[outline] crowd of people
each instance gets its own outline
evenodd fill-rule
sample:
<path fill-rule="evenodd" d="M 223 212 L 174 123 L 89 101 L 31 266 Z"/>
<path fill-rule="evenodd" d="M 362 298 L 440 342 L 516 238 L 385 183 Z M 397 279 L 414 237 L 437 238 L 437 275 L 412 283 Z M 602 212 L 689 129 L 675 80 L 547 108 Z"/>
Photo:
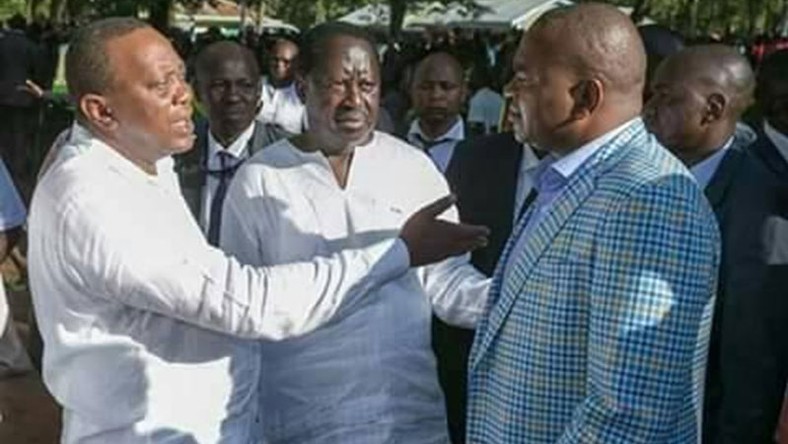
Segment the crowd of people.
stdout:
<path fill-rule="evenodd" d="M 688 44 L 676 33 L 658 26 L 638 28 L 614 6 L 584 2 L 544 13 L 528 31 L 491 40 L 453 35 L 419 42 L 377 42 L 363 29 L 339 21 L 316 25 L 297 39 L 229 40 L 217 35 L 187 46 L 134 18 L 102 18 L 72 32 L 64 67 L 74 116 L 31 177 L 35 184 L 29 210 L 14 188 L 16 167 L 0 168 L 0 258 L 25 236 L 30 288 L 44 349 L 42 371 L 46 386 L 63 409 L 62 442 L 67 443 L 574 443 L 774 443 L 788 380 L 788 52 L 777 48 L 755 64 L 739 48 L 718 44 Z M 0 378 L 34 368 L 8 318 L 6 297 L 0 292 Z"/>

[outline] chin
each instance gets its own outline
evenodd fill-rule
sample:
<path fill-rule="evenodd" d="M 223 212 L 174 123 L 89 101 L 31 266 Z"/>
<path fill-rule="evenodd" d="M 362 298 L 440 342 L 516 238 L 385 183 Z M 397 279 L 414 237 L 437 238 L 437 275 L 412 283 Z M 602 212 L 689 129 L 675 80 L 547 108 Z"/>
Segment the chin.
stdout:
<path fill-rule="evenodd" d="M 171 146 L 169 155 L 177 154 L 189 151 L 193 148 L 196 137 L 193 135 L 185 139 L 181 139 L 174 141 L 167 146 Z"/>

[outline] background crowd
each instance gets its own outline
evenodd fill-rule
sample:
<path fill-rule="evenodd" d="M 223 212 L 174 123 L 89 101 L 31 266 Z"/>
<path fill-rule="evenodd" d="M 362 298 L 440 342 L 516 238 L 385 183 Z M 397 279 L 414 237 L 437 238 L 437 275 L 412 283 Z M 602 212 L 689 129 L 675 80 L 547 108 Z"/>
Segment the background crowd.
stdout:
<path fill-rule="evenodd" d="M 768 226 L 763 237 L 744 242 L 739 238 L 767 219 L 785 217 L 788 207 L 784 195 L 788 173 L 788 121 L 788 44 L 784 38 L 760 36 L 749 40 L 718 38 L 686 40 L 678 33 L 656 24 L 638 27 L 648 58 L 644 119 L 649 131 L 694 174 L 716 215 L 723 238 L 717 304 L 710 348 L 703 438 L 707 442 L 770 442 L 777 439 L 778 418 L 788 373 L 788 337 L 781 328 L 767 329 L 783 321 L 785 280 L 775 279 L 767 265 L 781 265 L 788 243 L 783 225 Z M 457 195 L 460 220 L 490 227 L 489 245 L 472 253 L 471 264 L 490 277 L 519 218 L 534 203 L 529 192 L 538 187 L 535 173 L 544 154 L 525 147 L 517 140 L 510 116 L 521 32 L 502 34 L 445 29 L 391 40 L 378 34 L 375 50 L 380 62 L 380 100 L 375 127 L 379 132 L 425 151 Z M 224 240 L 228 216 L 221 213 L 225 198 L 234 199 L 230 180 L 249 157 L 282 139 L 316 131 L 307 118 L 306 93 L 296 82 L 299 66 L 304 65 L 304 44 L 298 35 L 257 35 L 253 29 L 232 40 L 215 28 L 196 36 L 174 29 L 163 33 L 185 62 L 186 76 L 195 92 L 195 148 L 174 158 L 174 168 L 185 201 L 209 243 L 242 255 L 248 239 Z M 1 190 L 5 241 L 0 252 L 23 271 L 26 264 L 24 234 L 21 229 L 35 184 L 52 162 L 58 148 L 74 137 L 74 106 L 58 88 L 56 79 L 64 46 L 75 28 L 56 29 L 13 17 L 0 33 L 0 153 L 8 172 Z M 452 443 L 466 442 L 467 366 L 474 332 L 432 318 L 432 340 Z M 40 371 L 42 349 L 34 326 L 21 342 L 10 322 L 5 328 L 7 349 L 0 342 L 0 377 Z M 766 294 L 761 305 L 738 304 L 739 294 Z M 762 373 L 736 366 L 751 356 L 760 363 Z M 722 388 L 731 378 L 743 383 L 724 398 Z M 678 101 L 701 96 L 699 109 Z M 713 157 L 717 160 L 702 173 L 696 166 Z M 742 159 L 724 161 L 722 157 L 741 152 Z M 233 156 L 213 156 L 223 146 Z M 25 297 L 12 293 L 12 305 Z M 230 66 L 241 66 L 233 75 Z"/>

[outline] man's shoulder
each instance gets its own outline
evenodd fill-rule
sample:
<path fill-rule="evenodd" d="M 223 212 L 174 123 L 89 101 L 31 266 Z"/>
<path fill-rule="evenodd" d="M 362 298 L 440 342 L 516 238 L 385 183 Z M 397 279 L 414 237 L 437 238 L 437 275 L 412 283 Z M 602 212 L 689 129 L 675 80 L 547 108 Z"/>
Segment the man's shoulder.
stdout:
<path fill-rule="evenodd" d="M 688 169 L 665 148 L 657 142 L 653 135 L 647 134 L 632 139 L 629 146 L 623 146 L 625 154 L 596 178 L 596 189 L 613 201 L 609 207 L 614 212 L 615 202 L 623 203 L 634 200 L 640 201 L 651 206 L 660 206 L 670 209 L 711 214 L 710 208 L 702 191 Z"/>
<path fill-rule="evenodd" d="M 442 175 L 428 155 L 422 150 L 401 139 L 386 133 L 375 131 L 376 142 L 373 149 L 380 151 L 381 157 L 385 157 L 387 162 L 390 162 L 392 170 L 396 171 L 402 169 L 407 169 L 409 173 L 414 173 L 413 168 L 427 171 L 431 174 Z"/>

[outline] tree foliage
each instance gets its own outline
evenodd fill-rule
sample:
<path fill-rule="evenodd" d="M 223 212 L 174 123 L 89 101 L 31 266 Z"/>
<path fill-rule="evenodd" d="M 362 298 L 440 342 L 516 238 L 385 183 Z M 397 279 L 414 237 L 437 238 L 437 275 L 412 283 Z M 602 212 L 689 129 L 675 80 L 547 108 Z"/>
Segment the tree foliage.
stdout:
<path fill-rule="evenodd" d="M 711 33 L 752 36 L 763 33 L 781 32 L 788 27 L 788 0 L 609 0 L 619 5 L 632 7 L 635 18 L 647 16 L 689 36 L 699 36 Z M 185 3 L 192 6 L 208 0 L 0 0 L 0 17 L 7 17 L 16 12 L 21 12 L 29 17 L 42 16 L 60 23 L 68 18 L 134 14 L 145 10 L 153 23 L 162 26 L 166 23 L 170 9 L 175 2 Z M 245 2 L 249 8 L 294 24 L 303 28 L 322 21 L 335 18 L 370 3 L 387 2 L 391 8 L 392 33 L 398 33 L 408 8 L 431 0 L 233 0 L 239 3 Z M 471 5 L 474 0 L 458 0 Z M 437 0 L 446 3 L 453 0 Z"/>
<path fill-rule="evenodd" d="M 785 28 L 788 10 L 788 0 L 618 0 L 614 3 L 634 7 L 633 13 L 640 17 L 648 16 L 658 22 L 680 31 L 689 37 L 698 37 L 713 34 L 724 35 L 753 36 L 761 34 L 782 33 Z"/>

